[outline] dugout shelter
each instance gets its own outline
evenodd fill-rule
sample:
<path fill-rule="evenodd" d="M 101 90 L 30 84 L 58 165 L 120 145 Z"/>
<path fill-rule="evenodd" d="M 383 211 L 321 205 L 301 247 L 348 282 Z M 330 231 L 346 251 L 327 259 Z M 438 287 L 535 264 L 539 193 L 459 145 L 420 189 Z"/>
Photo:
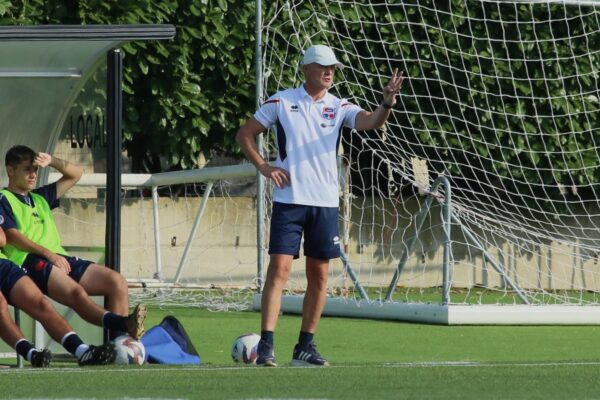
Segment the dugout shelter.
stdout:
<path fill-rule="evenodd" d="M 52 154 L 59 139 L 69 127 L 100 127 L 101 149 L 105 153 L 107 181 L 106 198 L 106 225 L 105 256 L 106 264 L 118 270 L 120 265 L 120 218 L 122 115 L 122 97 L 123 53 L 120 48 L 127 43 L 135 41 L 168 40 L 175 37 L 175 27 L 171 25 L 42 25 L 38 26 L 0 26 L 0 119 L 2 123 L 0 138 L 0 154 L 4 155 L 12 145 L 25 144 L 34 149 Z M 21 324 L 27 336 L 34 336 L 38 347 L 47 345 L 43 330 Z M 76 102 L 80 109 L 88 107 L 89 115 L 73 119 L 71 113 Z M 49 170 L 40 171 L 39 184 L 47 182 Z M 7 177 L 5 171 L 0 176 L 0 185 L 7 186 Z M 0 343 L 0 353 L 12 350 Z M 84 339 L 90 339 L 85 330 L 78 329 Z M 91 115 L 100 116 L 100 122 L 95 123 Z M 93 134 L 86 131 L 88 141 L 93 139 Z M 90 93 L 95 96 L 94 102 L 89 100 Z M 99 335 L 97 331 L 90 335 Z"/>

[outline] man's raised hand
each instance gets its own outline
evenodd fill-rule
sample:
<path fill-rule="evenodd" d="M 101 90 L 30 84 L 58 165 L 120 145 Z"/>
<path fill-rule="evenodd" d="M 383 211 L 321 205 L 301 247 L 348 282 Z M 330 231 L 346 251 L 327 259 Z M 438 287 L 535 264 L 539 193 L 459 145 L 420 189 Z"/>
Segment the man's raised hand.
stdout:
<path fill-rule="evenodd" d="M 395 68 L 393 72 L 392 76 L 387 86 L 383 87 L 383 103 L 391 108 L 395 104 L 396 100 L 396 96 L 401 89 L 404 78 L 403 71 L 398 72 L 398 68 Z"/>

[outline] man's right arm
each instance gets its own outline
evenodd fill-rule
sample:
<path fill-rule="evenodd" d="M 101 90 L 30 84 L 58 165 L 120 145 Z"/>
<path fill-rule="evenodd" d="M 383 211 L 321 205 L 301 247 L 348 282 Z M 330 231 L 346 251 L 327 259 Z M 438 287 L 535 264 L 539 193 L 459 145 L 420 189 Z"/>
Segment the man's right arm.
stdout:
<path fill-rule="evenodd" d="M 276 186 L 280 188 L 289 185 L 289 173 L 281 168 L 271 166 L 260 154 L 256 142 L 256 137 L 267 129 L 262 125 L 253 117 L 252 117 L 239 129 L 236 135 L 236 140 L 249 161 L 257 168 L 262 175 L 273 180 Z"/>
<path fill-rule="evenodd" d="M 34 161 L 34 165 L 43 168 L 48 166 L 52 167 L 62 174 L 62 176 L 56 183 L 57 198 L 61 197 L 73 186 L 78 182 L 83 174 L 83 169 L 77 165 L 50 155 L 46 153 L 38 152 Z"/>
<path fill-rule="evenodd" d="M 70 266 L 68 262 L 65 258 L 34 242 L 29 239 L 15 228 L 7 228 L 5 232 L 8 243 L 17 248 L 28 253 L 37 255 L 47 259 L 56 266 L 67 273 L 70 273 Z"/>
<path fill-rule="evenodd" d="M 236 140 L 244 153 L 250 162 L 255 165 L 256 168 L 260 170 L 261 166 L 267 163 L 259 152 L 256 143 L 256 137 L 266 130 L 254 117 L 251 117 L 238 131 L 236 135 Z"/>

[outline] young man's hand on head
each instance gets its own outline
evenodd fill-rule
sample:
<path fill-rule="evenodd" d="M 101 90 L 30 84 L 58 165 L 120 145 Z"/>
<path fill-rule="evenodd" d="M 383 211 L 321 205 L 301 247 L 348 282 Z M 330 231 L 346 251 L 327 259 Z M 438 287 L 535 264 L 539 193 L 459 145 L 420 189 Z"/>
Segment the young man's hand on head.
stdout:
<path fill-rule="evenodd" d="M 40 152 L 38 152 L 33 162 L 34 166 L 36 166 L 40 168 L 43 168 L 49 166 L 52 160 L 52 159 L 51 155 L 46 153 Z"/>

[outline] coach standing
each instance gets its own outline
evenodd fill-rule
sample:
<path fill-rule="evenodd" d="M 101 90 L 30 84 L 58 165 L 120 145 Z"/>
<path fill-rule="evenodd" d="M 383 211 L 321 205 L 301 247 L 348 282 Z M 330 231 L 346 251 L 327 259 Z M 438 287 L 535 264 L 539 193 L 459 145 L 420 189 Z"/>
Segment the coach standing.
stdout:
<path fill-rule="evenodd" d="M 381 127 L 389 116 L 404 77 L 395 69 L 388 85 L 384 87 L 382 103 L 371 113 L 327 92 L 333 86 L 336 69 L 344 67 L 337 59 L 331 48 L 323 45 L 315 45 L 306 50 L 302 66 L 305 82 L 299 87 L 278 92 L 266 101 L 258 110 L 238 131 L 236 139 L 247 157 L 265 177 L 274 181 L 274 186 L 269 248 L 270 260 L 262 296 L 261 339 L 258 346 L 257 365 L 276 366 L 273 337 L 281 305 L 282 292 L 290 273 L 293 259 L 298 258 L 301 240 L 304 233 L 304 253 L 306 257 L 307 288 L 304 299 L 302 325 L 298 343 L 293 350 L 292 366 L 328 366 L 328 361 L 317 352 L 313 339 L 326 299 L 329 260 L 339 257 L 338 196 L 338 175 L 336 157 L 343 125 L 358 130 L 368 130 Z M 271 166 L 258 152 L 255 138 L 271 126 L 275 127 L 278 153 L 275 166 Z"/>

